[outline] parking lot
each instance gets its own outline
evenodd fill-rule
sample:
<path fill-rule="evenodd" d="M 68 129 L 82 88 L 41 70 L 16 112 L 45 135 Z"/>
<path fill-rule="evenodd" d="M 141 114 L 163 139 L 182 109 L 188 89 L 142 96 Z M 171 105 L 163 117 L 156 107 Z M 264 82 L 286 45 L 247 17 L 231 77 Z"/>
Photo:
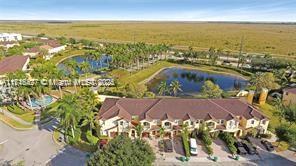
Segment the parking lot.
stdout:
<path fill-rule="evenodd" d="M 154 151 L 155 151 L 157 159 L 161 161 L 172 162 L 180 162 L 179 157 L 184 156 L 185 156 L 185 153 L 183 145 L 182 138 L 180 137 L 174 137 L 172 140 L 173 148 L 173 152 L 168 152 L 170 153 L 164 152 L 165 151 L 159 149 L 158 141 L 162 140 L 160 139 L 149 139 L 148 141 L 152 146 Z M 250 155 L 249 154 L 241 156 L 239 160 L 242 162 L 251 161 L 256 161 L 265 159 L 272 158 L 276 155 L 278 155 L 274 152 L 268 152 L 262 144 L 261 145 L 260 139 L 252 138 L 251 137 L 251 141 L 257 149 L 258 154 Z M 214 156 L 217 156 L 219 162 L 226 162 L 230 161 L 233 162 L 235 161 L 232 156 L 224 142 L 218 138 L 218 139 L 214 140 L 212 144 L 213 152 L 214 152 Z M 205 149 L 202 143 L 198 138 L 197 141 L 198 156 L 191 156 L 190 158 L 190 162 L 211 162 Z"/>

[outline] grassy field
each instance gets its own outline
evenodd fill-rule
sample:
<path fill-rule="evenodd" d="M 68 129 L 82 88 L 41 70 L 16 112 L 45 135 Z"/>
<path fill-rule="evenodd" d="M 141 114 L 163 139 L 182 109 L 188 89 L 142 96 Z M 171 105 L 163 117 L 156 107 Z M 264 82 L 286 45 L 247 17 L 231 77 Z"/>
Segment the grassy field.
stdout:
<path fill-rule="evenodd" d="M 143 41 L 149 43 L 164 43 L 182 46 L 194 46 L 195 49 L 207 49 L 212 46 L 227 50 L 238 51 L 240 43 L 241 37 L 245 35 L 245 51 L 249 52 L 268 53 L 285 55 L 296 56 L 296 49 L 295 45 L 296 41 L 296 25 L 264 24 L 212 23 L 197 23 L 189 22 L 185 23 L 177 22 L 77 22 L 57 23 L 35 22 L 0 22 L 0 32 L 20 32 L 26 34 L 35 34 L 44 33 L 50 36 L 61 36 L 72 37 L 80 39 L 84 38 L 87 39 L 118 42 L 136 41 L 137 42 Z"/>

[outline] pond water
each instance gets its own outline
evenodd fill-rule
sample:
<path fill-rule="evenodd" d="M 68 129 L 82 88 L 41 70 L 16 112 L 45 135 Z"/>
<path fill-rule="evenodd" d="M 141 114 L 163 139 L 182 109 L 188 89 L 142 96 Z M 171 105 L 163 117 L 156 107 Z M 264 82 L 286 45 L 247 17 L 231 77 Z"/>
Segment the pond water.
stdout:
<path fill-rule="evenodd" d="M 151 80 L 147 83 L 148 89 L 154 93 L 158 93 L 157 91 L 159 84 L 163 81 L 167 81 L 165 82 L 169 85 L 173 80 L 178 80 L 181 85 L 182 92 L 179 93 L 179 95 L 191 95 L 196 94 L 200 92 L 201 88 L 206 80 L 210 80 L 215 83 L 219 85 L 221 89 L 226 90 L 224 91 L 238 90 L 242 89 L 246 87 L 248 83 L 248 81 L 236 76 L 230 75 L 221 74 L 213 73 L 202 71 L 190 69 L 174 68 L 169 68 L 162 71 Z"/>
<path fill-rule="evenodd" d="M 73 60 L 77 62 L 78 64 L 78 65 L 85 61 L 89 63 L 90 67 L 90 72 L 95 73 L 101 69 L 102 68 L 107 68 L 108 66 L 108 62 L 110 62 L 112 57 L 103 55 L 101 59 L 96 61 L 96 60 L 91 59 L 90 56 L 86 55 L 80 55 L 73 57 L 69 58 L 62 62 L 58 65 L 58 68 L 66 72 L 67 73 L 66 67 L 65 66 L 65 62 L 69 60 Z M 76 70 L 79 74 L 83 74 L 83 70 L 82 72 L 80 68 L 77 68 Z"/>

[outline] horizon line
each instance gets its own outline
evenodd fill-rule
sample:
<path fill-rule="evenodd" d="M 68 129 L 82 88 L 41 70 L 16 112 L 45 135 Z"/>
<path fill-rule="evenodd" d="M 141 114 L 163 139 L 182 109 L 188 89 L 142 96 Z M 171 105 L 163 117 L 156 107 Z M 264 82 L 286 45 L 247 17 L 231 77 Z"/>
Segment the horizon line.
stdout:
<path fill-rule="evenodd" d="M 240 20 L 232 21 L 226 21 L 216 20 L 218 21 L 212 20 L 208 20 L 210 21 L 205 20 L 201 21 L 202 20 L 142 20 L 130 19 L 132 20 L 126 19 L 127 20 L 123 19 L 121 20 L 117 19 L 111 20 L 113 19 L 108 20 L 102 19 L 95 20 L 97 19 L 88 19 L 90 20 L 84 19 L 41 19 L 0 19 L 0 22 L 89 22 L 87 21 L 92 22 L 189 22 L 212 23 L 274 23 L 281 24 L 285 23 L 288 24 L 292 24 L 296 23 L 296 21 L 250 21 L 238 21 Z"/>

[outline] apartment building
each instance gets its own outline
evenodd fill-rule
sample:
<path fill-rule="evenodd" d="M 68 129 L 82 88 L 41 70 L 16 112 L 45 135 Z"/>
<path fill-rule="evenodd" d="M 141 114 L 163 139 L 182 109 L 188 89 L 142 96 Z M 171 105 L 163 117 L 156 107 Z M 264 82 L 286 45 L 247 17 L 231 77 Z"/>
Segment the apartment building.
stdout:
<path fill-rule="evenodd" d="M 255 108 L 247 103 L 239 99 L 170 99 L 166 98 L 160 99 L 141 99 L 119 98 L 120 99 L 107 98 L 104 102 L 100 110 L 98 117 L 101 127 L 101 134 L 106 136 L 113 137 L 119 134 L 124 133 L 132 137 L 136 137 L 136 126 L 140 124 L 143 126 L 143 136 L 153 137 L 155 136 L 159 136 L 159 131 L 164 130 L 166 136 L 174 136 L 181 132 L 183 124 L 186 124 L 188 130 L 192 131 L 199 128 L 203 124 L 207 126 L 210 132 L 219 131 L 223 131 L 232 133 L 237 136 L 241 136 L 246 130 L 254 128 L 262 133 L 266 133 L 269 121 L 264 115 Z"/>
<path fill-rule="evenodd" d="M 22 36 L 21 34 L 13 33 L 0 33 L 0 42 L 16 41 L 20 41 L 22 40 Z"/>

